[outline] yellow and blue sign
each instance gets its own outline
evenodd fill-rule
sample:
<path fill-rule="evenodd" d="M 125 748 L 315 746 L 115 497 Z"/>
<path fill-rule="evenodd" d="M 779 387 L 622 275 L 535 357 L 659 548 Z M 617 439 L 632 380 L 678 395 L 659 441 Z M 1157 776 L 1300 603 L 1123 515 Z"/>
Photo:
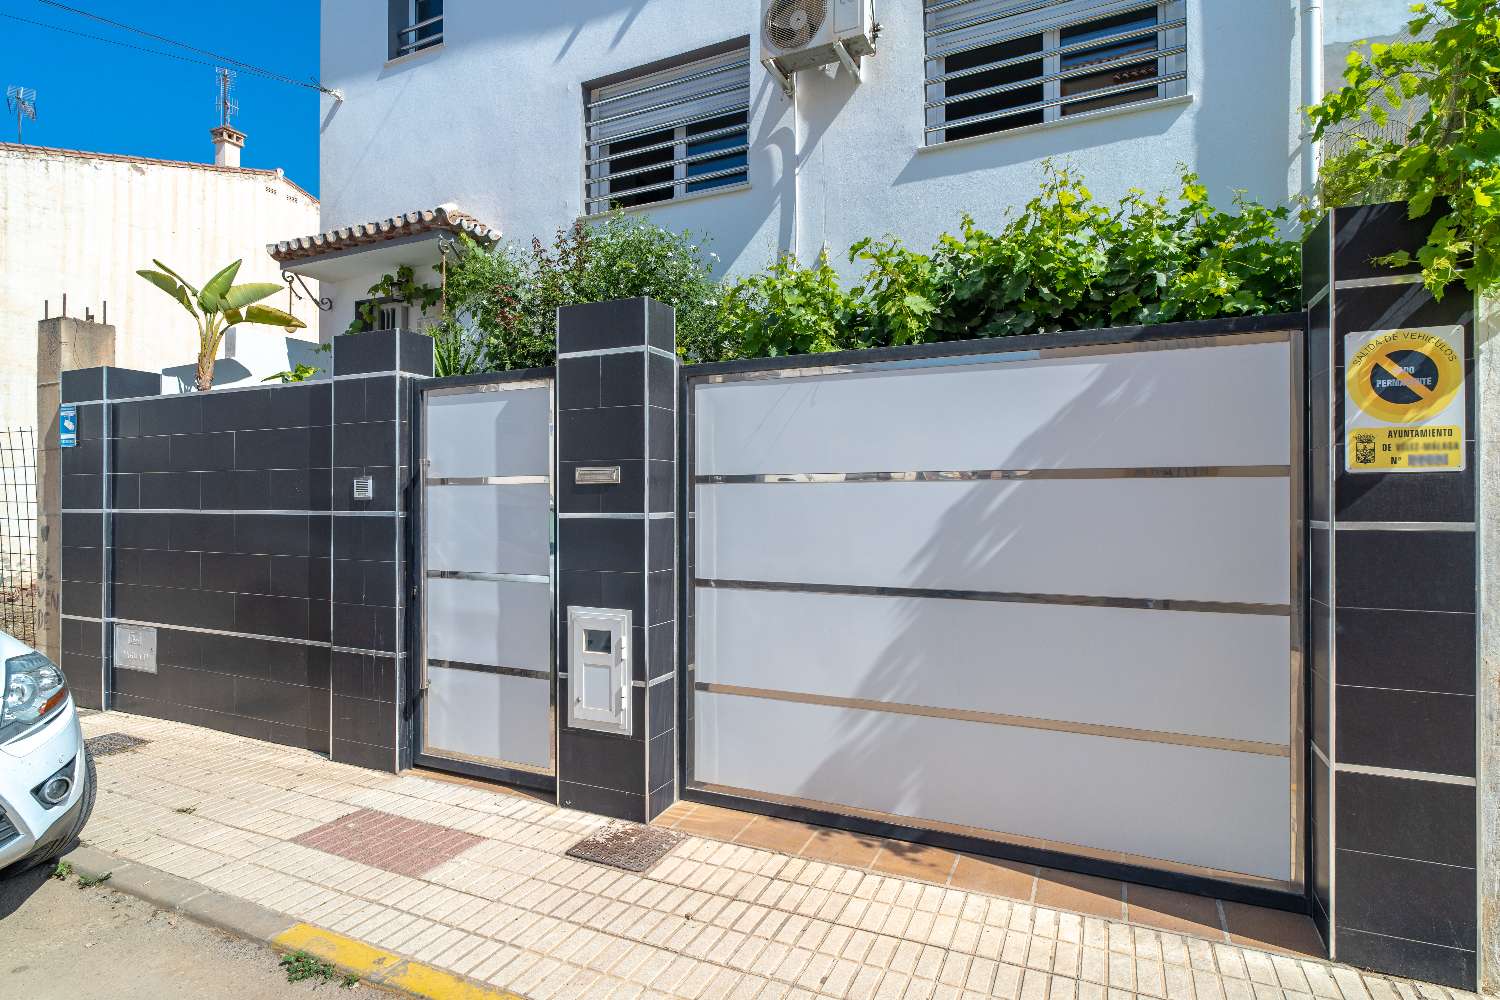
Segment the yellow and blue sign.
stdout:
<path fill-rule="evenodd" d="M 1346 471 L 1401 473 L 1461 471 L 1465 468 L 1466 413 L 1463 328 L 1457 325 L 1358 332 L 1345 335 L 1346 393 L 1345 403 Z"/>

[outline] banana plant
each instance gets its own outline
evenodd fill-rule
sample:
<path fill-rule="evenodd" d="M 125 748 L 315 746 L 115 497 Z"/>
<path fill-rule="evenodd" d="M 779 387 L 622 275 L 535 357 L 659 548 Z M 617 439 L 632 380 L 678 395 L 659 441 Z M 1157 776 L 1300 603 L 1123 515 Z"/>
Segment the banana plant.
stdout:
<path fill-rule="evenodd" d="M 212 388 L 215 359 L 224 334 L 228 328 L 244 323 L 277 326 L 289 330 L 305 328 L 306 324 L 289 313 L 269 306 L 256 304 L 281 290 L 281 286 L 271 282 L 232 284 L 243 262 L 238 259 L 210 278 L 200 291 L 160 261 L 152 259 L 157 269 L 141 269 L 136 273 L 171 296 L 192 316 L 197 326 L 199 341 L 196 376 L 197 391 L 207 391 Z"/>

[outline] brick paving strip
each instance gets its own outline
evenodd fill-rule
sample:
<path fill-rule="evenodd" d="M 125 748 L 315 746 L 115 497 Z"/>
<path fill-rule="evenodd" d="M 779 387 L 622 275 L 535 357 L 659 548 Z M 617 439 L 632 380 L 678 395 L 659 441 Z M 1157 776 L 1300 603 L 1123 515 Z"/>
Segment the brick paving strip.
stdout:
<path fill-rule="evenodd" d="M 895 1000 L 1135 1000 L 1471 1000 L 1472 994 L 949 886 L 690 835 L 648 873 L 636 874 L 567 858 L 566 849 L 609 821 L 514 794 L 409 775 L 393 776 L 326 761 L 313 754 L 163 721 L 112 713 L 85 717 L 85 733 L 121 732 L 152 741 L 136 750 L 99 759 L 97 809 L 83 836 L 89 846 L 218 900 L 236 901 L 336 935 L 346 946 L 423 964 L 423 975 L 461 977 L 537 1000 L 676 998 L 683 1000 Z M 422 995 L 453 995 L 453 987 L 428 986 L 414 965 L 411 980 L 392 984 Z M 399 845 L 380 850 L 380 831 L 396 831 Z"/>

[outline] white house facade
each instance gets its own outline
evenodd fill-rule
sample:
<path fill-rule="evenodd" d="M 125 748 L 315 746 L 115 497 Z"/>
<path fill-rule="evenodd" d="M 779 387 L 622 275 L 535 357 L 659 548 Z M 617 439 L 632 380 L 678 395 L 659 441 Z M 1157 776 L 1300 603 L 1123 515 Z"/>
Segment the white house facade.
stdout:
<path fill-rule="evenodd" d="M 1404 0 L 1329 0 L 1330 14 L 1318 0 L 880 0 L 864 8 L 876 51 L 794 73 L 791 93 L 782 86 L 765 25 L 770 6 L 833 17 L 867 0 L 582 0 L 550 5 L 494 3 L 489 0 L 323 0 L 322 78 L 343 100 L 324 99 L 321 139 L 322 229 L 331 232 L 438 205 L 452 205 L 510 240 L 524 242 L 615 206 L 646 214 L 665 227 L 704 234 L 725 275 L 754 272 L 785 251 L 807 260 L 826 247 L 839 266 L 850 243 L 891 233 L 920 248 L 957 226 L 964 211 L 991 225 L 1034 194 L 1047 158 L 1078 169 L 1099 198 L 1115 199 L 1131 188 L 1172 192 L 1182 166 L 1199 173 L 1215 201 L 1226 203 L 1237 189 L 1268 203 L 1285 203 L 1303 191 L 1312 175 L 1300 108 L 1323 90 L 1324 20 L 1337 36 L 1355 25 L 1376 34 L 1396 31 L 1407 13 Z M 339 332 L 390 260 L 328 264 L 315 253 L 296 268 L 322 280 L 335 305 L 328 326 Z M 435 241 L 424 252 L 407 251 L 402 262 L 436 261 Z"/>

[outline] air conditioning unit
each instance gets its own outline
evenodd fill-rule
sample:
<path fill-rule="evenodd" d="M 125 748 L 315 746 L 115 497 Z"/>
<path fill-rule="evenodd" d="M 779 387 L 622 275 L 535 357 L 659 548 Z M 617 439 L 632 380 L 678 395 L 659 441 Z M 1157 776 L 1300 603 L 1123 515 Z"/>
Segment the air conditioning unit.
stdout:
<path fill-rule="evenodd" d="M 874 22 L 870 0 L 763 0 L 763 64 L 790 92 L 793 73 L 834 63 L 841 63 L 858 79 L 862 57 L 874 54 L 879 26 Z"/>

